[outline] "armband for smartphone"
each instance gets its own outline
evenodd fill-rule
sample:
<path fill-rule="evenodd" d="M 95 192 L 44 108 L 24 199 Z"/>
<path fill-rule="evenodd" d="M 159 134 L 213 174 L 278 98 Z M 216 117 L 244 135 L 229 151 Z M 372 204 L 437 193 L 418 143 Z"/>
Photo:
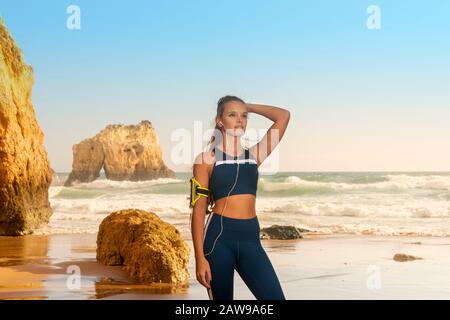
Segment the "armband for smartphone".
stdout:
<path fill-rule="evenodd" d="M 210 191 L 209 189 L 201 186 L 199 182 L 194 178 L 196 177 L 192 177 L 190 180 L 190 184 L 191 188 L 190 193 L 190 207 L 193 208 L 200 197 L 204 197 L 208 198 Z"/>

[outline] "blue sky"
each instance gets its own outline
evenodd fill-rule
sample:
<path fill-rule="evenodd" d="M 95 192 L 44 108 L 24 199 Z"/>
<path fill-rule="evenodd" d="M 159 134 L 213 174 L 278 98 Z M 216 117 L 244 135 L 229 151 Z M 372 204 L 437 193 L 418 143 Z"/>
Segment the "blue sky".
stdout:
<path fill-rule="evenodd" d="M 181 127 L 193 132 L 193 121 L 203 121 L 205 129 L 211 127 L 217 100 L 223 95 L 234 94 L 250 102 L 274 105 L 291 110 L 291 123 L 280 145 L 280 170 L 285 171 L 368 171 L 450 170 L 450 63 L 450 1 L 143 1 L 130 1 L 119 3 L 108 1 L 0 1 L 0 14 L 35 72 L 33 100 L 39 122 L 45 134 L 45 141 L 52 167 L 57 171 L 70 171 L 72 162 L 72 145 L 95 134 L 110 123 L 136 124 L 145 119 L 152 121 L 158 132 L 166 163 L 174 170 L 187 170 L 189 165 L 174 165 L 171 160 L 171 151 L 176 143 L 170 140 L 173 131 Z M 81 30 L 66 29 L 67 8 L 72 3 L 81 8 Z M 366 27 L 368 5 L 377 5 L 381 10 L 381 30 L 371 30 Z M 251 115 L 248 128 L 268 128 L 271 122 L 257 115 Z"/>

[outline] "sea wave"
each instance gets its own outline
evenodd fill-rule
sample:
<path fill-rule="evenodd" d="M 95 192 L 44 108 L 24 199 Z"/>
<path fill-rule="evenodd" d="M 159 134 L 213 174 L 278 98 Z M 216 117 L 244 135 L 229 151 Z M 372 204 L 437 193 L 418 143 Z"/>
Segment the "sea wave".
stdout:
<path fill-rule="evenodd" d="M 276 224 L 288 225 L 292 224 L 321 233 L 379 234 L 388 235 L 447 235 L 450 231 L 450 175 L 446 174 L 344 173 L 291 174 L 286 173 L 274 176 L 259 176 L 256 210 L 261 219 L 261 226 Z M 177 179 L 165 178 L 155 180 L 138 182 L 100 179 L 89 183 L 80 183 L 73 186 L 53 185 L 49 188 L 49 198 L 53 213 L 49 225 L 37 232 L 43 233 L 96 233 L 102 220 L 110 213 L 119 210 L 130 208 L 140 209 L 156 213 L 163 219 L 179 227 L 185 234 L 189 234 L 189 216 L 192 211 L 188 202 L 188 174 Z"/>
<path fill-rule="evenodd" d="M 297 176 L 289 176 L 281 181 L 271 181 L 265 178 L 260 178 L 258 184 L 258 190 L 267 195 L 281 195 L 284 193 L 285 195 L 324 194 L 340 193 L 350 191 L 394 192 L 413 190 L 450 191 L 450 175 L 409 176 L 411 175 L 399 174 L 401 175 L 386 175 L 382 177 L 377 177 L 366 183 L 361 182 L 367 180 L 360 177 L 357 184 L 354 179 L 349 182 L 317 181 L 307 180 Z"/>

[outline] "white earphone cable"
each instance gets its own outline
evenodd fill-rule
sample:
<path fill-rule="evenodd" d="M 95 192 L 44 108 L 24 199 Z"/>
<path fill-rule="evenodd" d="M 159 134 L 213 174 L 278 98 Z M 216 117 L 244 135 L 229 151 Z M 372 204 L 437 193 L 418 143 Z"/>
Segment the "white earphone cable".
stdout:
<path fill-rule="evenodd" d="M 228 193 L 227 196 L 226 201 L 221 213 L 221 230 L 219 234 L 214 241 L 212 249 L 208 253 L 204 254 L 205 256 L 210 255 L 213 251 L 215 247 L 216 243 L 218 239 L 221 235 L 223 231 L 223 213 L 225 209 L 227 204 L 228 198 L 230 194 L 234 188 L 237 182 L 239 173 L 239 159 L 237 162 L 237 167 L 235 181 L 232 187 Z M 213 214 L 212 212 L 211 214 Z M 245 151 L 244 152 L 245 154 Z"/>

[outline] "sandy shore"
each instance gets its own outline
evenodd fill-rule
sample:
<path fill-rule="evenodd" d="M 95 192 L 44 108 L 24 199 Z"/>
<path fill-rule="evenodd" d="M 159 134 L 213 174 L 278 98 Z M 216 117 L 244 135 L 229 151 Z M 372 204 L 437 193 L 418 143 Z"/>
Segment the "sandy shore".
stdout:
<path fill-rule="evenodd" d="M 285 241 L 264 240 L 263 244 L 276 270 L 287 298 L 292 299 L 450 299 L 450 238 L 428 237 L 337 236 L 309 237 L 304 239 Z M 178 288 L 137 284 L 119 267 L 108 267 L 95 262 L 96 235 L 84 234 L 64 235 L 9 237 L 0 237 L 0 299 L 208 299 L 206 291 L 194 278 L 194 260 L 191 254 L 190 266 L 191 280 L 188 288 Z M 235 299 L 255 299 L 236 272 L 235 279 Z M 404 262 L 395 262 L 392 257 L 397 253 L 404 253 L 424 258 L 420 260 Z M 81 276 L 78 281 L 74 278 L 73 271 L 80 271 Z M 191 248 L 193 242 L 187 241 Z"/>

